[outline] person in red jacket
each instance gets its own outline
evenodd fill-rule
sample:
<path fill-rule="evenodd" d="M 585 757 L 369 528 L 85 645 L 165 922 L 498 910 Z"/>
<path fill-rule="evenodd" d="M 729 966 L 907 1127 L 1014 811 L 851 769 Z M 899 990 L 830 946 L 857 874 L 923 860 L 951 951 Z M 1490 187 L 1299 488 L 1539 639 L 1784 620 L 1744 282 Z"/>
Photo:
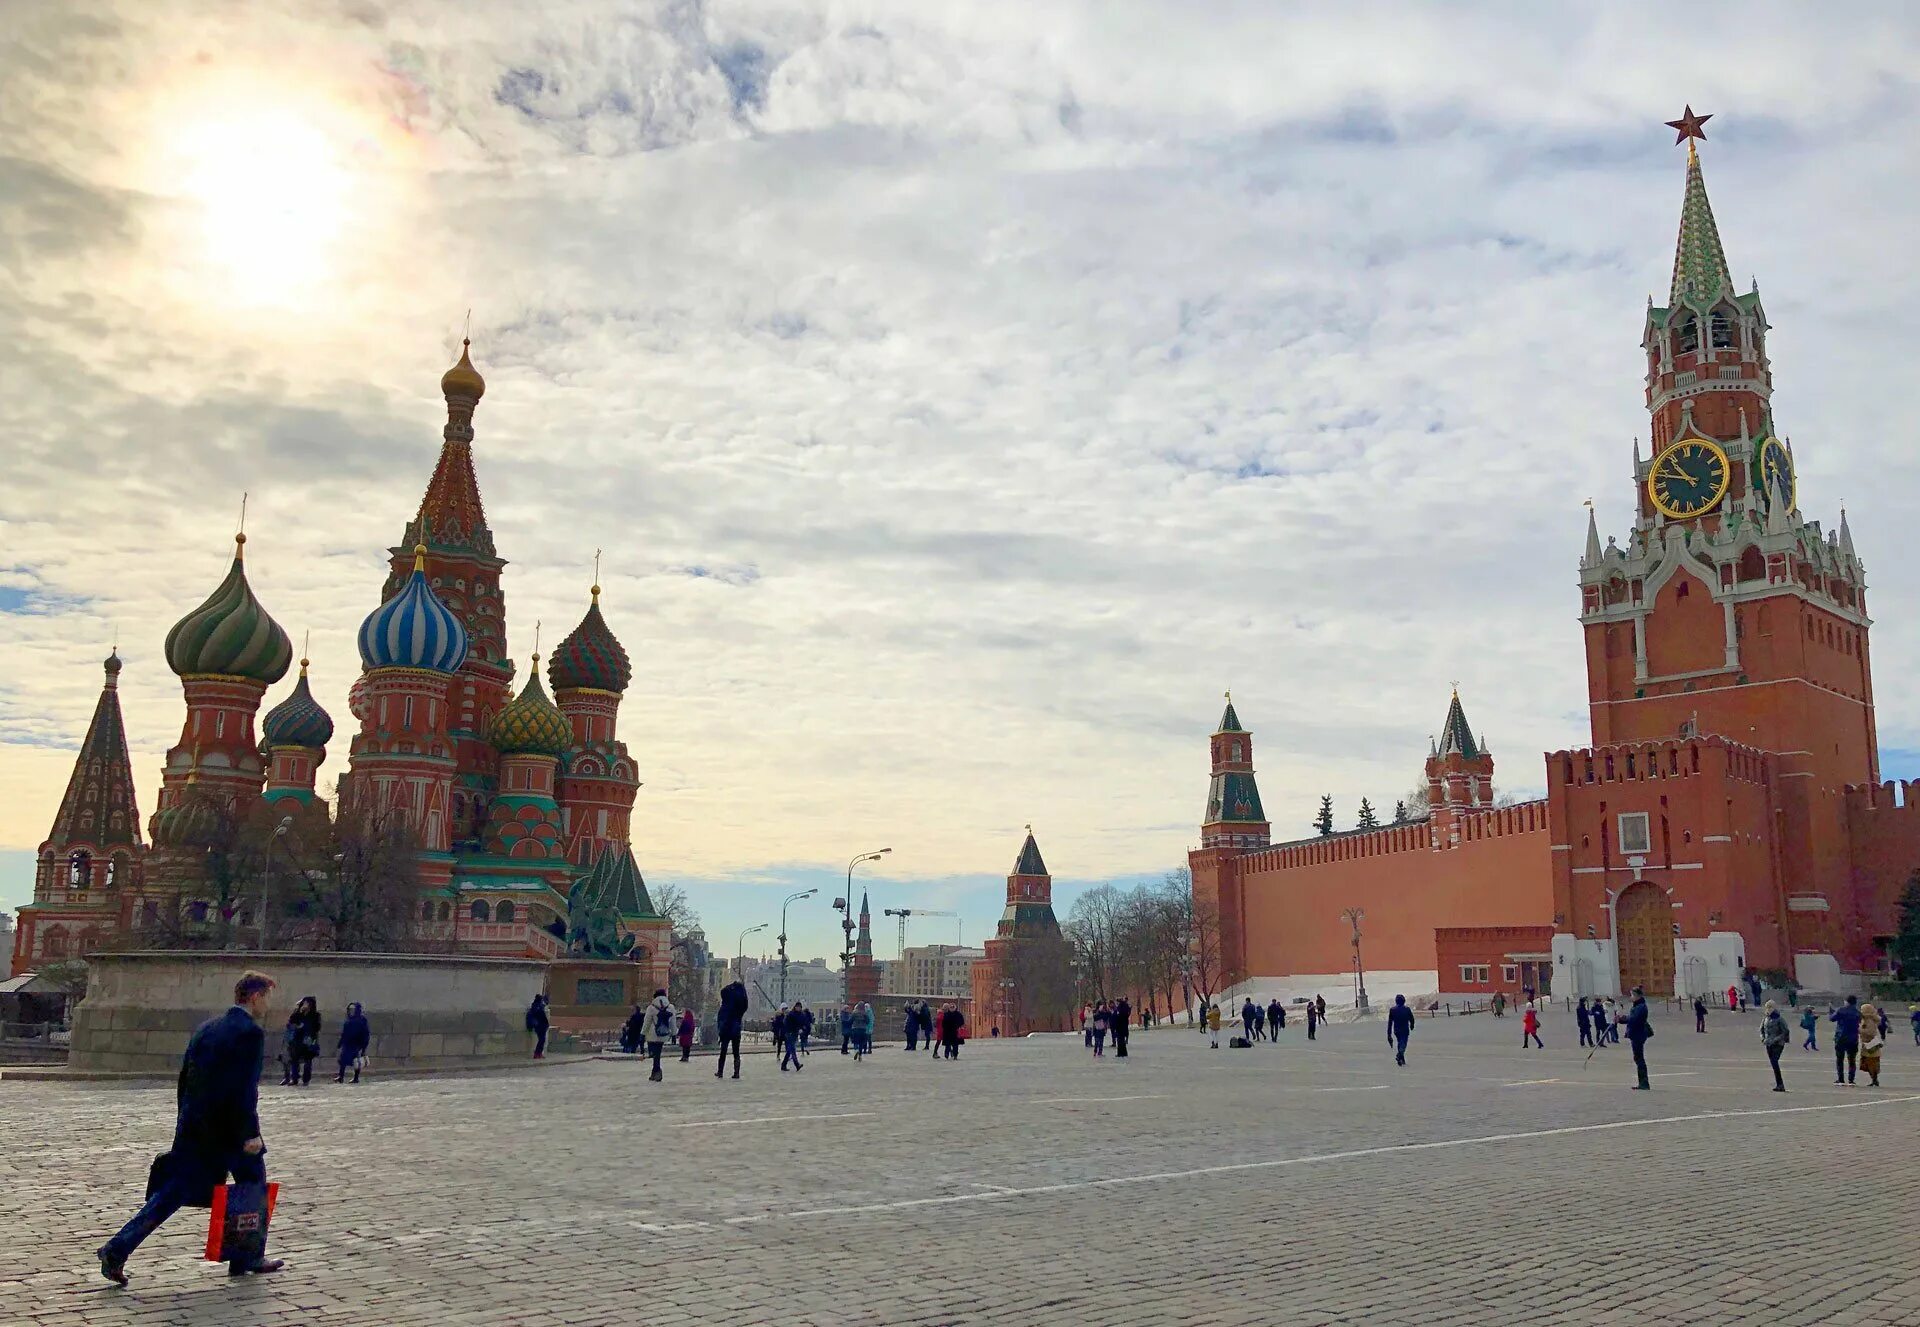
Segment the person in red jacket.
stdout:
<path fill-rule="evenodd" d="M 677 1034 L 677 1040 L 681 1050 L 681 1062 L 688 1062 L 696 1031 L 696 1016 L 690 1007 L 682 1011 Z"/>
<path fill-rule="evenodd" d="M 1527 1046 L 1529 1041 L 1539 1048 L 1544 1049 L 1544 1044 L 1539 1034 L 1540 1023 L 1537 1011 L 1531 1003 L 1526 1008 L 1523 1020 L 1523 1049 Z"/>

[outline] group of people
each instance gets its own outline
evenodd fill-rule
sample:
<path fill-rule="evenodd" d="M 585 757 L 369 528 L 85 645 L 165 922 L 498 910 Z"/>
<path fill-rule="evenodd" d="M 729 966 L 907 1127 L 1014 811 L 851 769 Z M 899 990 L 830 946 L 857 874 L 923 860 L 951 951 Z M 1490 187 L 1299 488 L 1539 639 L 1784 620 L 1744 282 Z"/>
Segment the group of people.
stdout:
<path fill-rule="evenodd" d="M 323 1020 L 314 996 L 304 996 L 296 1005 L 284 1026 L 279 1061 L 284 1069 L 280 1086 L 308 1086 L 311 1082 L 313 1064 L 320 1057 Z M 371 1042 L 370 1025 L 360 1003 L 351 1001 L 346 1007 L 336 1046 L 337 1071 L 334 1081 L 341 1084 L 351 1070 L 353 1083 L 360 1083 Z"/>
<path fill-rule="evenodd" d="M 1101 1001 L 1082 1010 L 1083 1042 L 1092 1049 L 1096 1058 L 1104 1058 L 1106 1041 L 1111 1037 L 1117 1058 L 1127 1058 L 1132 1012 L 1132 1005 L 1124 997 L 1111 1001 Z"/>
<path fill-rule="evenodd" d="M 916 1051 L 923 1039 L 931 1049 L 932 1058 L 958 1059 L 960 1043 L 965 1039 L 967 1023 L 964 1014 L 955 1002 L 948 1002 L 938 1011 L 934 1011 L 928 1001 L 922 1000 L 917 1003 L 909 1002 L 905 1009 L 903 1027 L 907 1042 L 905 1049 L 910 1052 Z"/>
<path fill-rule="evenodd" d="M 697 1016 L 690 1007 L 675 1012 L 664 990 L 656 990 L 649 1005 L 636 1005 L 620 1031 L 619 1044 L 622 1051 L 629 1054 L 637 1053 L 644 1047 L 651 1060 L 650 1081 L 663 1081 L 661 1058 L 665 1047 L 670 1041 L 677 1043 L 681 1050 L 680 1061 L 685 1062 L 690 1059 L 697 1028 Z"/>
<path fill-rule="evenodd" d="M 1242 1036 L 1247 1046 L 1262 1040 L 1278 1045 L 1278 1033 L 1287 1025 L 1287 1007 L 1276 997 L 1264 1003 L 1249 995 L 1244 1000 L 1239 1012 Z M 1326 1002 L 1323 994 L 1304 1000 L 1303 1004 L 1308 1040 L 1316 1040 L 1319 1026 L 1327 1021 Z M 1209 1033 L 1212 1046 L 1218 1049 L 1220 1029 L 1227 1024 L 1219 1003 L 1207 1000 L 1200 1005 L 1200 1021 Z"/>

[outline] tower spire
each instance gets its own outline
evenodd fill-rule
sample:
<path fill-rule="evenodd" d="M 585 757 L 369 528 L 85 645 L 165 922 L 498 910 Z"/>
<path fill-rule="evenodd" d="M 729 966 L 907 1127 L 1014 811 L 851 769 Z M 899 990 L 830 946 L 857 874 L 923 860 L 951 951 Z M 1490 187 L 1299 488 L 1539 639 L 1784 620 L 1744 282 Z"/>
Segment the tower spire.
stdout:
<path fill-rule="evenodd" d="M 123 720 L 117 692 L 117 679 L 123 665 L 116 654 L 110 654 L 104 662 L 104 681 L 95 709 L 49 835 L 48 845 L 62 862 L 75 846 L 83 846 L 103 863 L 115 848 L 138 849 L 140 845 L 139 820 Z"/>
<path fill-rule="evenodd" d="M 1734 290 L 1722 244 L 1706 190 L 1695 141 L 1705 139 L 1703 125 L 1712 115 L 1696 116 L 1688 105 L 1681 119 L 1666 123 L 1677 131 L 1676 142 L 1688 143 L 1687 175 L 1670 291 L 1669 307 L 1688 305 L 1703 309 Z"/>

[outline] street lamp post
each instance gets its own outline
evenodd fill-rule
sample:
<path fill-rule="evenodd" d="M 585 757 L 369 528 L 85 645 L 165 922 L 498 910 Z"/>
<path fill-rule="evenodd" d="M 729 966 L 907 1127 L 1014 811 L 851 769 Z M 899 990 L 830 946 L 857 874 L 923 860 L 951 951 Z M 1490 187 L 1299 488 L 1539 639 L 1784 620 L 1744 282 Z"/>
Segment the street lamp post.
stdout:
<path fill-rule="evenodd" d="M 1356 976 L 1356 1005 L 1358 1012 L 1364 1013 L 1368 1011 L 1368 998 L 1364 982 L 1364 970 L 1361 954 L 1361 940 L 1360 923 L 1364 916 L 1364 910 L 1357 907 L 1351 907 L 1342 911 L 1342 915 L 1352 926 L 1352 945 L 1354 953 L 1354 965 Z"/>
<path fill-rule="evenodd" d="M 735 969 L 737 978 L 744 979 L 744 940 L 747 935 L 768 929 L 768 923 L 761 923 L 746 928 L 741 932 L 736 944 L 736 952 Z"/>
<path fill-rule="evenodd" d="M 294 821 L 291 815 L 282 818 L 270 838 L 263 865 L 259 919 L 259 947 L 263 952 L 267 947 L 268 892 L 274 846 L 292 830 Z"/>
<path fill-rule="evenodd" d="M 791 902 L 813 896 L 818 892 L 816 888 L 795 893 L 787 897 L 783 902 L 781 928 L 778 938 L 780 971 L 779 990 L 779 1000 L 783 1005 L 786 1001 L 788 964 L 787 933 L 786 925 L 787 909 Z"/>

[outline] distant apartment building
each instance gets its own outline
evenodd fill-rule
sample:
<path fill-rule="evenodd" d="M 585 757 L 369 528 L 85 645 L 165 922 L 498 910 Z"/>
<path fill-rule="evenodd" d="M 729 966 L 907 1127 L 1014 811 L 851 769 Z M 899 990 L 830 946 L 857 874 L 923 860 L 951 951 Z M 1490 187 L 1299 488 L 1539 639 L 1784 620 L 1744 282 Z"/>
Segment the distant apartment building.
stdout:
<path fill-rule="evenodd" d="M 934 944 L 907 947 L 899 959 L 886 962 L 883 966 L 883 989 L 886 993 L 944 1000 L 972 997 L 972 972 L 974 964 L 985 957 L 983 949 L 956 945 Z"/>

